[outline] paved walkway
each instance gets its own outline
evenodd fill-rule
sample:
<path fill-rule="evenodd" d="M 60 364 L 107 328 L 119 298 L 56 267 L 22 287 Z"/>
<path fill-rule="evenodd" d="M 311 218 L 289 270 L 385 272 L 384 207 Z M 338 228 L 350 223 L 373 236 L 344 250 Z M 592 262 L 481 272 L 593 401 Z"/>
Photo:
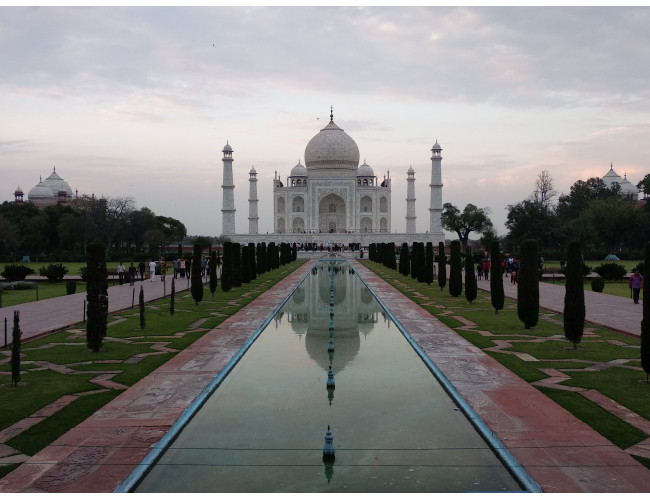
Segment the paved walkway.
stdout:
<path fill-rule="evenodd" d="M 641 332 L 642 308 L 642 303 L 635 304 L 631 298 L 627 298 L 585 290 L 585 298 L 586 320 L 595 324 L 607 327 L 618 332 L 639 336 Z M 563 314 L 564 306 L 564 286 L 543 282 L 539 283 L 540 306 L 551 311 Z M 503 276 L 505 297 L 517 299 L 517 286 L 510 283 L 510 276 Z M 477 280 L 479 289 L 490 291 L 490 286 L 489 280 Z"/>
<path fill-rule="evenodd" d="M 650 471 L 548 398 L 488 356 L 363 266 L 353 263 L 379 297 L 468 403 L 545 492 L 647 492 L 650 488 Z M 304 274 L 308 263 L 242 309 L 157 370 L 124 392 L 88 419 L 67 433 L 0 481 L 0 492 L 111 492 L 122 482 L 204 388 L 223 368 L 243 344 Z"/>
<path fill-rule="evenodd" d="M 11 337 L 13 325 L 13 311 L 18 309 L 20 316 L 20 324 L 23 342 L 32 338 L 45 334 L 61 330 L 83 322 L 84 318 L 84 304 L 86 300 L 86 292 L 59 297 L 0 308 L 0 346 L 4 347 L 7 343 L 11 343 Z M 128 284 L 109 286 L 108 291 L 108 297 L 109 313 L 112 313 L 138 306 L 140 287 L 143 286 L 145 302 L 149 302 L 170 294 L 171 288 L 171 276 L 167 275 L 165 282 L 161 281 L 159 275 L 153 280 L 136 281 L 133 287 Z M 175 283 L 175 289 L 180 292 L 188 288 L 189 280 L 178 278 Z M 5 343 L 5 323 L 7 327 L 7 335 Z"/>

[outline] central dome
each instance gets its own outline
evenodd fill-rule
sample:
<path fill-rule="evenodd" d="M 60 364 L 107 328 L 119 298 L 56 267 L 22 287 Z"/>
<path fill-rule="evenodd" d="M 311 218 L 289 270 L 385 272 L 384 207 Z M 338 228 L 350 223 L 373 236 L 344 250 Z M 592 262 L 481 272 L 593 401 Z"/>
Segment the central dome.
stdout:
<path fill-rule="evenodd" d="M 305 151 L 305 160 L 307 171 L 322 170 L 347 170 L 356 171 L 359 164 L 359 160 L 360 156 L 358 147 L 353 139 L 332 121 L 311 139 L 307 145 Z"/>

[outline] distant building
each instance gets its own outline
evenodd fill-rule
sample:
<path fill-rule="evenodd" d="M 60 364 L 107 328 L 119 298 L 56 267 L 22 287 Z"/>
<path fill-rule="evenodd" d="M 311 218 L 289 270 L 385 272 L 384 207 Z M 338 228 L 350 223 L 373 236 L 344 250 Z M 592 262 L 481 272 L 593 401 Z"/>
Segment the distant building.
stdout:
<path fill-rule="evenodd" d="M 639 189 L 629 181 L 627 179 L 625 173 L 622 179 L 613 169 L 613 164 L 610 164 L 610 170 L 602 179 L 605 184 L 610 190 L 617 183 L 620 187 L 620 193 L 625 196 L 629 196 L 636 200 L 638 199 Z"/>
<path fill-rule="evenodd" d="M 66 204 L 73 200 L 73 194 L 69 184 L 58 175 L 54 166 L 53 173 L 44 180 L 40 179 L 38 184 L 29 190 L 26 201 L 34 203 L 38 208 L 42 208 L 53 205 L 60 204 Z M 15 199 L 15 203 L 24 203 L 24 193 L 19 185 L 14 193 Z"/>

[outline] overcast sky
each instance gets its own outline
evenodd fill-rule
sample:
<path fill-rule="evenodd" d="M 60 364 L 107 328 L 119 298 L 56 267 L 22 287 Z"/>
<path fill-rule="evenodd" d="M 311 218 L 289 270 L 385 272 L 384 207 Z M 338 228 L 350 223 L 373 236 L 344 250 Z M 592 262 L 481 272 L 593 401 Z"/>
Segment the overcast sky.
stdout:
<path fill-rule="evenodd" d="M 506 207 L 530 196 L 538 173 L 548 170 L 558 193 L 566 193 L 576 180 L 604 176 L 610 167 L 636 185 L 650 169 L 650 7 L 291 7 L 153 7 L 25 8 L 0 6 L 0 201 L 11 201 L 17 185 L 26 193 L 54 168 L 78 193 L 134 198 L 137 206 L 183 221 L 190 234 L 217 235 L 221 233 L 222 150 L 227 141 L 233 148 L 237 232 L 248 232 L 248 173 L 253 165 L 259 178 L 260 232 L 272 232 L 272 180 L 276 170 L 284 180 L 298 160 L 304 164 L 305 145 L 329 122 L 330 106 L 334 106 L 334 121 L 357 142 L 361 155 L 381 179 L 388 170 L 392 179 L 392 229 L 405 231 L 406 172 L 411 165 L 415 169 L 417 231 L 427 231 L 432 146 L 437 139 L 442 148 L 443 201 L 463 208 L 468 202 L 488 209 L 498 234 L 505 234 Z"/>

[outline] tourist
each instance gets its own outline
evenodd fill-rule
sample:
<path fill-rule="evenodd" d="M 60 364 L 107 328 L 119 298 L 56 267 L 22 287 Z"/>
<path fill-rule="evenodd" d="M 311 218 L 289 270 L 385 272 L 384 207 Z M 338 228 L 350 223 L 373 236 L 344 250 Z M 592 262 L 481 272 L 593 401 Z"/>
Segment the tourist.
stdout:
<path fill-rule="evenodd" d="M 174 278 L 176 278 L 178 277 L 179 267 L 179 263 L 178 258 L 177 258 L 173 260 L 173 268 Z"/>
<path fill-rule="evenodd" d="M 485 258 L 483 262 L 483 273 L 485 280 L 489 280 L 490 262 L 489 258 Z"/>
<path fill-rule="evenodd" d="M 182 278 L 186 277 L 185 276 L 185 263 L 183 258 L 179 258 L 178 261 L 178 266 L 179 276 Z"/>
<path fill-rule="evenodd" d="M 159 260 L 161 275 L 161 281 L 165 282 L 166 276 L 167 267 L 165 259 L 161 257 L 160 262 Z"/>
<path fill-rule="evenodd" d="M 144 280 L 146 267 L 145 262 L 141 260 L 138 265 L 140 273 L 141 279 L 142 282 Z"/>
<path fill-rule="evenodd" d="M 634 273 L 630 276 L 629 281 L 629 286 L 632 291 L 634 304 L 638 304 L 639 300 L 640 290 L 643 289 L 643 276 L 640 274 L 639 269 L 635 269 Z"/>
<path fill-rule="evenodd" d="M 482 280 L 483 272 L 483 266 L 482 262 L 479 261 L 476 268 L 477 276 L 478 280 Z"/>
<path fill-rule="evenodd" d="M 207 260 L 205 256 L 202 256 L 201 263 L 201 276 L 205 278 L 207 265 Z"/>
<path fill-rule="evenodd" d="M 513 284 L 517 284 L 517 279 L 518 269 L 519 265 L 516 258 L 512 258 L 512 262 L 510 266 L 511 275 L 511 283 Z"/>
<path fill-rule="evenodd" d="M 134 286 L 135 278 L 136 280 L 137 271 L 136 267 L 135 267 L 133 262 L 132 261 L 128 270 L 130 283 L 130 286 Z"/>
<path fill-rule="evenodd" d="M 119 282 L 120 285 L 123 285 L 124 281 L 124 276 L 126 269 L 122 262 L 120 262 L 119 267 L 118 265 L 117 270 Z"/>
<path fill-rule="evenodd" d="M 186 276 L 189 281 L 190 278 L 190 273 L 191 261 L 192 260 L 188 259 L 186 261 L 185 259 L 185 264 Z"/>
<path fill-rule="evenodd" d="M 151 283 L 152 281 L 153 283 L 156 272 L 156 260 L 155 262 L 152 258 L 149 263 L 150 281 Z"/>
<path fill-rule="evenodd" d="M 563 256 L 560 260 L 560 271 L 563 275 L 565 271 L 565 260 Z"/>

